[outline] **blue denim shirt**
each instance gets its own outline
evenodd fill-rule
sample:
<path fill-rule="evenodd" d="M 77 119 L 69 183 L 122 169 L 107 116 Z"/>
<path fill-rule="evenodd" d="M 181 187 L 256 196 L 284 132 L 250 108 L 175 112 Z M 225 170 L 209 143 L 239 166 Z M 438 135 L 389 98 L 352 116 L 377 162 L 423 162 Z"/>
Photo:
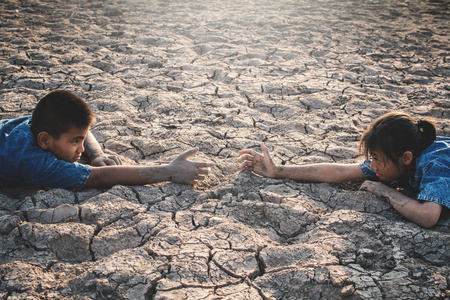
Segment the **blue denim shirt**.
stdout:
<path fill-rule="evenodd" d="M 415 175 L 407 179 L 403 187 L 409 189 L 413 189 L 417 195 L 417 199 L 435 202 L 450 208 L 450 137 L 438 137 L 434 143 L 421 153 L 421 154 L 416 160 L 416 168 Z M 370 168 L 370 161 L 368 159 L 359 165 L 365 177 L 369 180 L 378 181 L 375 171 Z"/>
<path fill-rule="evenodd" d="M 71 188 L 82 187 L 86 182 L 93 167 L 86 165 L 66 162 L 58 159 L 52 154 L 38 147 L 29 125 L 31 117 L 23 117 L 18 119 L 8 120 L 0 120 L 0 186 L 8 186 L 28 183 L 53 188 Z"/>

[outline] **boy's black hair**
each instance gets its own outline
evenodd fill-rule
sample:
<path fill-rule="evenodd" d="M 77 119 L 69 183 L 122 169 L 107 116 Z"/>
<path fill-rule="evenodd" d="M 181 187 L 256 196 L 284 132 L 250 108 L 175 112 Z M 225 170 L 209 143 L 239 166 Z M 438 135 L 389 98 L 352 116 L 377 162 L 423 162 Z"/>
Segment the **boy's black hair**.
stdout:
<path fill-rule="evenodd" d="M 32 115 L 31 124 L 31 131 L 36 138 L 40 132 L 44 131 L 50 134 L 53 138 L 58 139 L 63 133 L 68 132 L 72 127 L 81 128 L 86 128 L 92 126 L 95 122 L 95 116 L 88 104 L 82 99 L 76 95 L 70 92 L 62 90 L 54 90 L 45 95 L 38 103 Z"/>
<path fill-rule="evenodd" d="M 436 129 L 434 123 L 430 120 L 424 120 L 418 121 L 406 114 L 397 112 L 393 112 L 384 115 L 376 119 L 365 131 L 361 139 L 359 148 L 366 158 L 369 158 L 371 152 L 377 151 L 381 151 L 387 158 L 397 164 L 399 159 L 406 151 L 411 151 L 413 155 L 414 160 L 427 148 L 436 140 Z"/>

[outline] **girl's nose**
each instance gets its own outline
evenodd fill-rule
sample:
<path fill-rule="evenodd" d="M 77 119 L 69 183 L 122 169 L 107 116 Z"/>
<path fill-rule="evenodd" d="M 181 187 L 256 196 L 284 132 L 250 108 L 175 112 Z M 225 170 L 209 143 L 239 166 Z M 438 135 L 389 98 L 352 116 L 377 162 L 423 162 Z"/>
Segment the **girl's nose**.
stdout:
<path fill-rule="evenodd" d="M 375 161 L 376 160 L 372 160 L 372 161 L 370 165 L 371 169 L 374 169 L 372 170 L 377 171 L 377 165 Z"/>

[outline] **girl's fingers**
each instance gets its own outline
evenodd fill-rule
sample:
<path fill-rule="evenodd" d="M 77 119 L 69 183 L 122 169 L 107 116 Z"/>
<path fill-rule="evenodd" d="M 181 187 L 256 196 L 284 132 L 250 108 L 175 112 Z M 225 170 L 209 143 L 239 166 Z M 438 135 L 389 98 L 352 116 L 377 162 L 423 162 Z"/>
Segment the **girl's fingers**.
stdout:
<path fill-rule="evenodd" d="M 253 168 L 253 164 L 249 162 L 245 162 L 243 163 L 239 166 L 241 170 L 252 170 Z"/>
<path fill-rule="evenodd" d="M 245 161 L 253 161 L 255 156 L 247 154 L 246 154 L 244 155 L 243 155 L 239 157 L 238 157 L 237 161 L 240 163 L 244 162 Z"/>
<path fill-rule="evenodd" d="M 241 156 L 243 154 L 247 154 L 253 156 L 255 156 L 257 154 L 254 150 L 250 149 L 243 149 L 245 150 L 241 150 L 238 152 Z"/>
<path fill-rule="evenodd" d="M 268 158 L 270 157 L 269 151 L 267 147 L 266 147 L 264 143 L 261 143 L 261 148 L 265 157 Z"/>

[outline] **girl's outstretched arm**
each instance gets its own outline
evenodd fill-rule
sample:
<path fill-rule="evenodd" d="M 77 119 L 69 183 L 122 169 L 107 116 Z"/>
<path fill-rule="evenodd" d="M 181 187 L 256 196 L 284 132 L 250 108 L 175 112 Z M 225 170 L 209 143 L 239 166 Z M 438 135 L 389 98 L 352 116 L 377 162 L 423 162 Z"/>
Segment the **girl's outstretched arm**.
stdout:
<path fill-rule="evenodd" d="M 361 180 L 365 179 L 364 175 L 361 170 L 358 164 L 341 164 L 327 163 L 313 164 L 298 166 L 280 166 L 275 164 L 272 159 L 266 146 L 262 143 L 261 145 L 262 153 L 259 153 L 251 149 L 247 149 L 239 151 L 240 156 L 238 159 L 238 163 L 240 163 L 240 169 L 247 171 L 251 171 L 259 175 L 267 177 L 283 179 L 289 179 L 301 182 L 316 182 L 339 183 L 354 180 Z"/>
<path fill-rule="evenodd" d="M 386 199 L 398 212 L 411 221 L 425 228 L 433 227 L 438 221 L 443 207 L 438 203 L 427 201 L 422 202 L 411 198 L 388 186 L 380 182 L 365 181 L 361 187 L 361 190 L 365 190 L 374 193 L 374 194 Z"/>

